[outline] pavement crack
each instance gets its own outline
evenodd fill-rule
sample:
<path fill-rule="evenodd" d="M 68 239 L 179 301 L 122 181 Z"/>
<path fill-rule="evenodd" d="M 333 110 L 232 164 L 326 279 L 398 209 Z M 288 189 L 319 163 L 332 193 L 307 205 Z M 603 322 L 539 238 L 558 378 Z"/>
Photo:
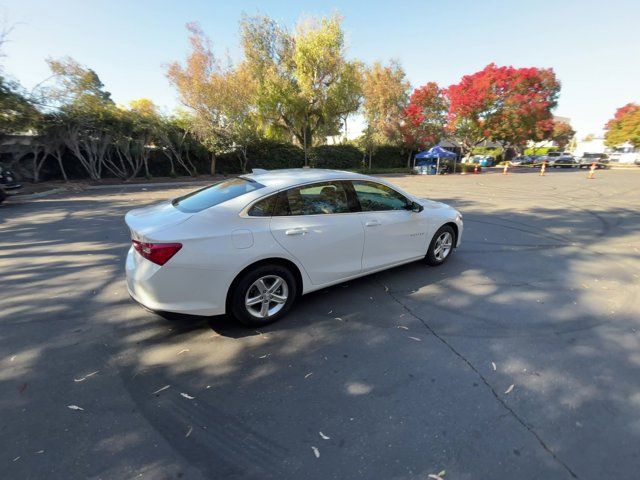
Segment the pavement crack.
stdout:
<path fill-rule="evenodd" d="M 535 438 L 540 445 L 553 459 L 557 463 L 573 478 L 579 479 L 579 477 L 568 464 L 558 457 L 557 455 L 538 433 L 525 422 L 512 407 L 508 405 L 477 367 L 450 343 L 442 336 L 437 333 L 429 323 L 401 301 L 389 290 L 385 288 L 386 293 L 411 316 L 416 319 L 439 341 L 448 349 L 465 363 L 480 379 L 489 390 L 501 406 L 522 426 Z M 384 285 L 374 277 L 375 281 L 384 288 Z"/>

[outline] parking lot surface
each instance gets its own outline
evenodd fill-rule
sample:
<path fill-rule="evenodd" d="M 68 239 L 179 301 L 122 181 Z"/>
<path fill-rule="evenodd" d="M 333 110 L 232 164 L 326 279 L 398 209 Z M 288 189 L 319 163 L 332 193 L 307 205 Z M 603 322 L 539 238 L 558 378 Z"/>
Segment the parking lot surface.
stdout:
<path fill-rule="evenodd" d="M 543 178 L 533 171 L 509 174 L 387 178 L 411 193 L 450 203 L 464 213 L 464 242 L 446 265 L 435 269 L 418 262 L 304 296 L 285 320 L 258 331 L 242 327 L 227 318 L 164 319 L 139 307 L 128 298 L 122 265 L 131 240 L 122 218 L 127 210 L 179 195 L 185 188 L 136 187 L 63 194 L 31 202 L 3 204 L 0 208 L 0 458 L 3 478 L 318 479 L 423 479 L 440 473 L 444 480 L 483 479 L 636 479 L 640 464 L 640 171 L 600 171 L 589 181 L 584 171 L 553 171 Z"/>

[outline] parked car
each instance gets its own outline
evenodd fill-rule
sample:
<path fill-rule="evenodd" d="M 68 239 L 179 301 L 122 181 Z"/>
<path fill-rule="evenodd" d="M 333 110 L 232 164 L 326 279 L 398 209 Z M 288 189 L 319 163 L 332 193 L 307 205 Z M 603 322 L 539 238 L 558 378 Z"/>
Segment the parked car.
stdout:
<path fill-rule="evenodd" d="M 477 164 L 481 166 L 482 167 L 490 167 L 494 165 L 495 163 L 495 159 L 493 156 L 487 155 L 474 155 L 471 160 L 471 163 Z"/>
<path fill-rule="evenodd" d="M 534 158 L 531 156 L 526 155 L 522 155 L 516 157 L 509 161 L 512 166 L 520 166 L 533 165 L 534 163 Z"/>
<path fill-rule="evenodd" d="M 283 317 L 300 295 L 395 266 L 423 259 L 430 265 L 442 265 L 460 243 L 463 230 L 462 214 L 446 204 L 415 197 L 380 179 L 354 173 L 316 169 L 290 169 L 288 170 L 260 171 L 230 179 L 154 206 L 130 211 L 124 218 L 131 232 L 132 243 L 126 262 L 127 287 L 132 298 L 151 310 L 201 315 L 229 314 L 247 325 L 264 325 Z"/>
<path fill-rule="evenodd" d="M 0 203 L 4 202 L 10 193 L 14 193 L 21 188 L 22 185 L 15 180 L 15 175 L 9 170 L 1 166 L 0 167 Z"/>
<path fill-rule="evenodd" d="M 16 190 L 20 189 L 22 185 L 16 181 L 15 175 L 9 170 L 5 168 L 0 165 L 0 185 L 6 190 Z"/>
<path fill-rule="evenodd" d="M 568 155 L 560 156 L 550 158 L 548 162 L 548 167 L 559 168 L 572 168 L 577 166 L 577 162 L 572 156 Z"/>
<path fill-rule="evenodd" d="M 589 168 L 594 162 L 597 168 L 606 168 L 609 164 L 609 160 L 606 154 L 602 153 L 585 153 L 577 159 L 577 161 L 579 168 Z"/>

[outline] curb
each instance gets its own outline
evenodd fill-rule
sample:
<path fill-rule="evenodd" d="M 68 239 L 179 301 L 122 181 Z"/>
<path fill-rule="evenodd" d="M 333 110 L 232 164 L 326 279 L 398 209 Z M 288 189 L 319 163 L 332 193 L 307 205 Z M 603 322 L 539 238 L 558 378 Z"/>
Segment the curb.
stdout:
<path fill-rule="evenodd" d="M 46 191 L 23 195 L 22 194 L 10 195 L 9 198 L 12 201 L 19 200 L 17 201 L 24 200 L 29 200 L 43 198 L 54 194 L 69 191 L 65 188 L 57 188 Z"/>

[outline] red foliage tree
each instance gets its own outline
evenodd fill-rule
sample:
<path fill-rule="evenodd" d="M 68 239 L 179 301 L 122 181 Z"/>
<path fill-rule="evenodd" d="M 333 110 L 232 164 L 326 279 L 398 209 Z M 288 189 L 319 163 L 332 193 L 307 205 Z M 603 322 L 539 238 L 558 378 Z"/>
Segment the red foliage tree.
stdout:
<path fill-rule="evenodd" d="M 414 90 L 410 97 L 409 105 L 404 109 L 400 130 L 404 146 L 409 150 L 409 163 L 413 151 L 439 142 L 444 133 L 447 113 L 447 101 L 443 90 L 434 82 L 430 82 L 425 85 Z"/>
<path fill-rule="evenodd" d="M 608 146 L 614 147 L 629 141 L 636 148 L 640 147 L 640 105 L 630 103 L 616 110 L 614 118 L 608 121 L 605 127 L 606 131 L 605 136 L 605 141 Z"/>
<path fill-rule="evenodd" d="M 450 106 L 448 114 L 448 130 L 461 144 L 466 154 L 474 147 L 485 140 L 493 140 L 501 142 L 506 146 L 521 146 L 528 140 L 551 133 L 553 127 L 551 109 L 556 106 L 560 85 L 552 69 L 501 67 L 490 64 L 482 70 L 471 75 L 464 76 L 458 84 L 450 86 L 446 91 Z"/>

